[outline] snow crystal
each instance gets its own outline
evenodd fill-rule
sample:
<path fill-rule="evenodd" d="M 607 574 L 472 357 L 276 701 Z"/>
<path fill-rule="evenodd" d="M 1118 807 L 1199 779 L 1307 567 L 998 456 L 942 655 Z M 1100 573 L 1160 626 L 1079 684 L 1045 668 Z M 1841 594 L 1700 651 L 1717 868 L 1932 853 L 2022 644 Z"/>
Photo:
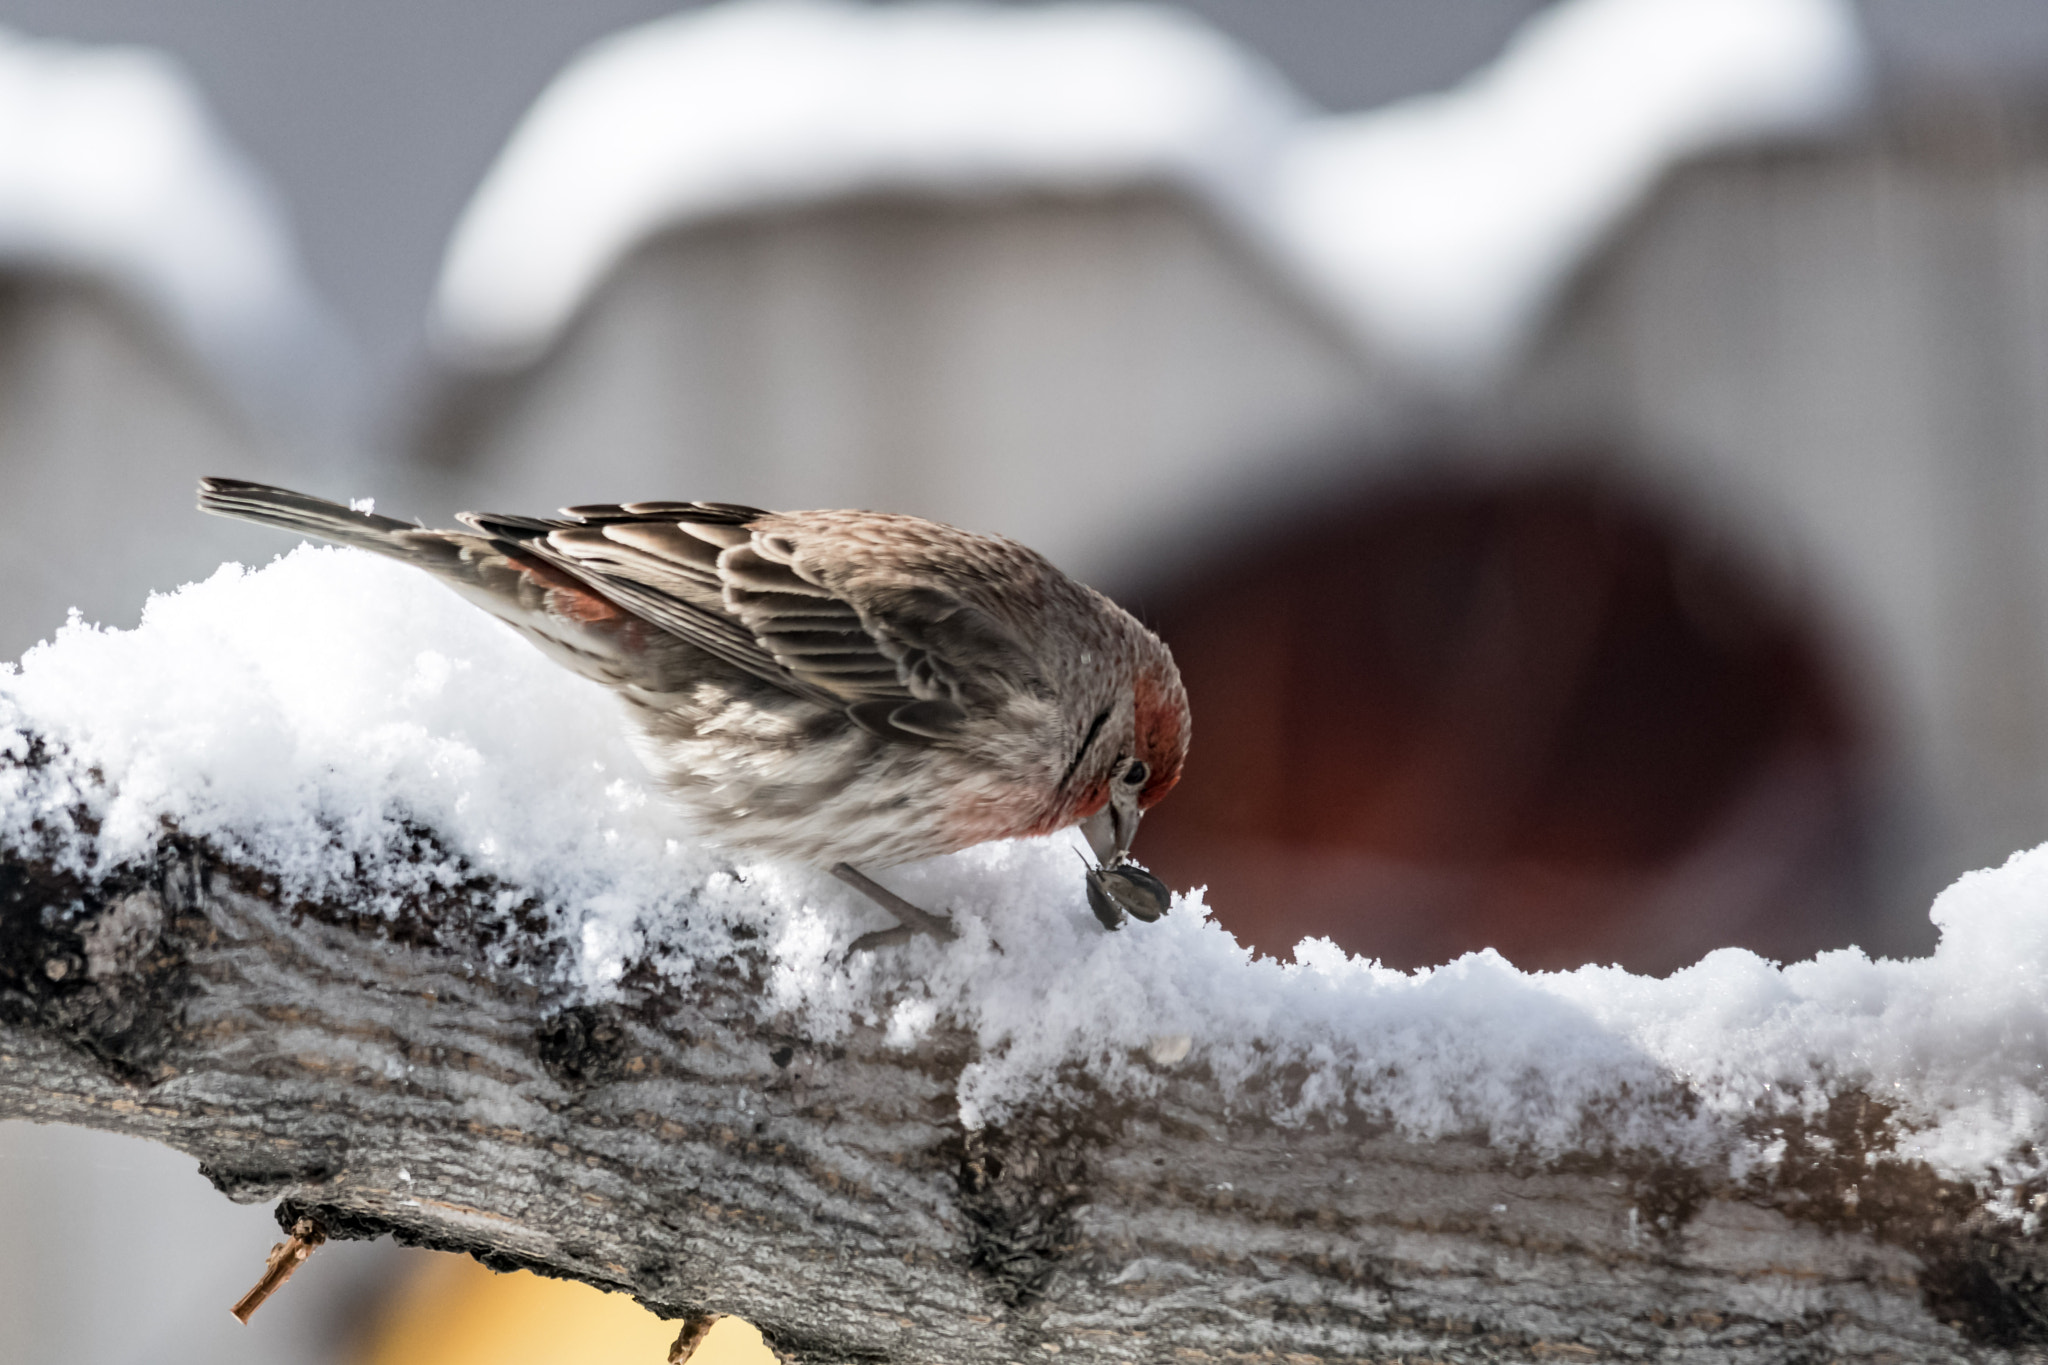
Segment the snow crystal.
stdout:
<path fill-rule="evenodd" d="M 0 28 L 0 261 L 103 277 L 133 294 L 208 363 L 253 410 L 266 417 L 328 416 L 342 397 L 328 388 L 346 368 L 342 346 L 304 279 L 279 207 L 253 170 L 210 120 L 198 92 L 177 62 L 154 50 L 33 40 Z"/>
<path fill-rule="evenodd" d="M 1780 967 L 1741 950 L 1722 950 L 1662 981 L 1594 965 L 1565 973 L 1524 973 L 1490 950 L 1426 971 L 1398 972 L 1312 939 L 1287 962 L 1253 956 L 1210 918 L 1199 891 L 1182 896 L 1162 922 L 1104 934 L 1085 905 L 1073 836 L 998 844 L 880 874 L 894 890 L 955 915 L 960 939 L 848 958 L 843 947 L 883 916 L 816 868 L 732 856 L 694 840 L 640 772 L 615 703 L 419 573 L 354 551 L 302 548 L 257 572 L 229 566 L 207 581 L 152 600 L 134 632 L 72 624 L 0 682 L 0 748 L 21 759 L 32 733 L 59 755 L 44 767 L 0 769 L 0 835 L 18 843 L 77 803 L 99 821 L 95 864 L 68 853 L 87 876 L 145 855 L 164 821 L 277 870 L 289 889 L 370 903 L 485 873 L 537 896 L 541 928 L 562 967 L 553 989 L 601 1000 L 643 965 L 676 979 L 737 950 L 767 954 L 763 1007 L 776 1027 L 823 1043 L 871 1030 L 895 1048 L 957 1030 L 978 1044 L 957 1095 L 964 1119 L 980 1124 L 1060 1093 L 1075 1079 L 1141 1099 L 1200 1068 L 1239 1110 L 1289 1124 L 1363 1113 L 1419 1137 L 1475 1133 L 1536 1154 L 1621 1145 L 1764 1162 L 1769 1122 L 1820 1113 L 1831 1096 L 1856 1088 L 1895 1107 L 1907 1152 L 1952 1175 L 2013 1180 L 2037 1174 L 2016 1156 L 2048 1119 L 2048 848 L 1963 879 L 1934 905 L 1942 942 L 1930 959 L 1876 962 L 1851 949 Z"/>
<path fill-rule="evenodd" d="M 562 72 L 524 119 L 457 226 L 438 287 L 434 327 L 453 360 L 483 368 L 522 365 L 544 350 L 620 256 L 656 230 L 718 214 L 888 189 L 947 194 L 1175 182 L 1213 205 L 1378 349 L 1443 382 L 1480 378 L 1514 354 L 1564 280 L 1674 160 L 1719 146 L 1803 133 L 1838 118 L 1860 100 L 1868 63 L 1851 0 L 1568 0 L 1535 17 L 1497 64 L 1449 92 L 1362 114 L 1318 117 L 1263 64 L 1189 15 L 1148 5 L 1054 5 L 1025 9 L 933 3 L 872 7 L 835 0 L 744 0 L 626 30 L 594 46 Z"/>

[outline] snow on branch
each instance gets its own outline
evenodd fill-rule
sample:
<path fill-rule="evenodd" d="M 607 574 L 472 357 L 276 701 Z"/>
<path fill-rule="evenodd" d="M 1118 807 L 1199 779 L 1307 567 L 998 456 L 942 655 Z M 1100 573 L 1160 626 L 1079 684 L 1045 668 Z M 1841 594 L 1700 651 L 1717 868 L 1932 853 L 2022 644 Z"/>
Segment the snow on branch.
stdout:
<path fill-rule="evenodd" d="M 843 947 L 876 918 L 821 871 L 731 860 L 690 841 L 643 779 L 609 700 L 425 579 L 353 552 L 303 549 L 256 573 L 234 569 L 152 604 L 134 633 L 74 627 L 27 657 L 0 695 L 0 1116 L 89 1124 L 155 1137 L 198 1157 L 222 1191 L 339 1238 L 389 1235 L 632 1292 L 666 1313 L 740 1312 L 792 1360 L 994 1363 L 1060 1352 L 1088 1359 L 1592 1358 L 1989 1360 L 2048 1340 L 2048 1263 L 2038 1247 L 2047 856 L 1967 878 L 1939 901 L 1940 951 L 1910 963 L 1839 953 L 1782 968 L 1730 950 L 1661 981 L 1609 969 L 1525 975 L 1490 953 L 1409 975 L 1309 942 L 1286 964 L 1245 953 L 1187 896 L 1157 925 L 1101 932 L 1065 841 L 999 846 L 882 874 L 894 887 L 955 914 L 960 940 L 850 957 Z"/>

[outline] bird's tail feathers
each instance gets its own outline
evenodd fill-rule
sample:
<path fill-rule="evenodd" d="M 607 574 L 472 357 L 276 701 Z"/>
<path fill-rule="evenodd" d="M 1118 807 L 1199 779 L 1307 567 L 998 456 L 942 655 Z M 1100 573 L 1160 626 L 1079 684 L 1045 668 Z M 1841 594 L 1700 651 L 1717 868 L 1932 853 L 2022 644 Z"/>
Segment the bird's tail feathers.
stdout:
<path fill-rule="evenodd" d="M 418 560 L 422 547 L 419 526 L 278 487 L 220 477 L 206 477 L 200 481 L 197 505 L 200 511 L 309 535 L 407 560 Z"/>

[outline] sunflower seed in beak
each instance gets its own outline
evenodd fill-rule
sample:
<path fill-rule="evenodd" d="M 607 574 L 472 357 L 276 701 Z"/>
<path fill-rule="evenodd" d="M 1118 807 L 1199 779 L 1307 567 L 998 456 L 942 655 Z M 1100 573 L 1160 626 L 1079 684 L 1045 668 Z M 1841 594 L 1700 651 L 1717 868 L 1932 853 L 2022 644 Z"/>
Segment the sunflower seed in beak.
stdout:
<path fill-rule="evenodd" d="M 1087 893 L 1090 907 L 1104 927 L 1111 930 L 1119 929 L 1127 917 L 1150 923 L 1159 919 L 1170 906 L 1171 893 L 1162 881 L 1148 871 L 1134 864 L 1124 863 L 1112 868 L 1090 868 L 1087 873 Z"/>

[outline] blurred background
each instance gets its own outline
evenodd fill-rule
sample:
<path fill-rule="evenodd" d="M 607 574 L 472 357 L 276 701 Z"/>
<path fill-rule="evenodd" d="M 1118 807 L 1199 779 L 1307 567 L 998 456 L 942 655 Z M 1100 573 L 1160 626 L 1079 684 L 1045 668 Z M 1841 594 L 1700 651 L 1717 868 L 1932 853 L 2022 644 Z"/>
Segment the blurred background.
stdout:
<path fill-rule="evenodd" d="M 277 552 L 275 538 L 187 511 L 200 473 L 274 479 L 443 525 L 455 510 L 665 497 L 906 510 L 1017 537 L 1133 608 L 1174 647 L 1198 721 L 1185 782 L 1147 822 L 1140 854 L 1247 943 L 1282 957 L 1305 934 L 1408 968 L 1491 946 L 1528 969 L 1606 962 L 1665 973 L 1729 944 L 1785 960 L 1836 947 L 1923 953 L 1935 890 L 2048 834 L 2048 6 L 2017 0 L 1200 0 L 1175 6 L 497 1 L 0 0 L 0 654 L 18 655 L 66 618 L 132 626 L 146 593 Z M 187 1362 L 624 1358 L 638 1314 L 380 1247 L 328 1250 L 246 1331 L 225 1316 L 274 1236 L 265 1211 L 227 1206 L 177 1154 L 101 1135 L 0 1123 L 0 1363 Z M 579 1327 L 490 1346 L 482 1326 L 526 1315 Z"/>

